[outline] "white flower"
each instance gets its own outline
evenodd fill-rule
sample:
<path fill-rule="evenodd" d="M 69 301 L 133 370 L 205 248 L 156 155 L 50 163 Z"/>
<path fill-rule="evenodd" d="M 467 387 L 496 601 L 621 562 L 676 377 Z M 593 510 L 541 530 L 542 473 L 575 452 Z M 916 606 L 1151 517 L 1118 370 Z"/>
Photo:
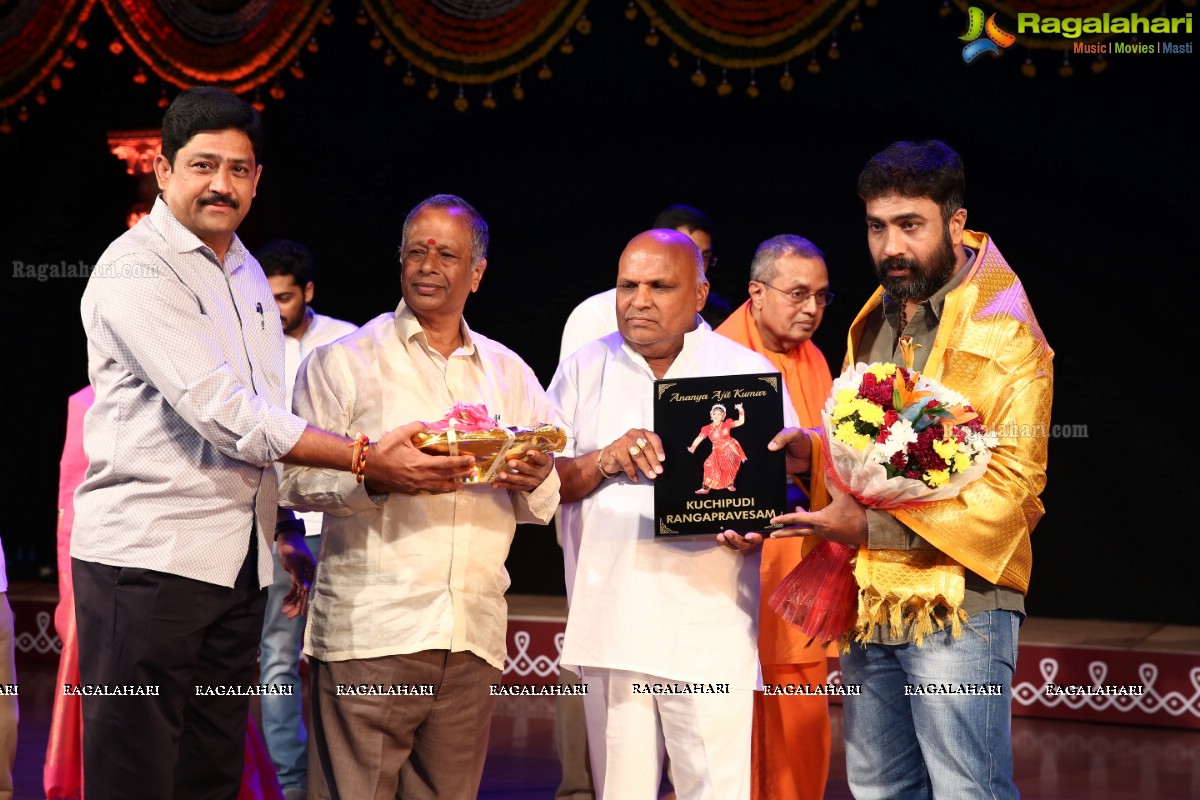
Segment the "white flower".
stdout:
<path fill-rule="evenodd" d="M 917 436 L 910 422 L 902 417 L 889 427 L 889 435 L 884 443 L 876 443 L 868 458 L 877 463 L 884 464 L 889 462 L 893 455 L 904 450 L 908 445 L 917 441 Z"/>

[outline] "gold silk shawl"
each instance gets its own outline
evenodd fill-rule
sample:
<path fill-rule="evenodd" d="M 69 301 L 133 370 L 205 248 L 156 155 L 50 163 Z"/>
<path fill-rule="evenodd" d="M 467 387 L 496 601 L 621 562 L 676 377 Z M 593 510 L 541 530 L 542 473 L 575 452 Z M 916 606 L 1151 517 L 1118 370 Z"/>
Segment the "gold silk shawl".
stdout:
<path fill-rule="evenodd" d="M 999 436 L 986 472 L 952 499 L 890 511 L 900 521 L 933 545 L 939 552 L 860 549 L 855 570 L 861 591 L 856 639 L 867 641 L 875 625 L 887 624 L 893 636 L 899 636 L 903 624 L 912 624 L 917 645 L 934 627 L 945 627 L 935 610 L 938 605 L 946 606 L 955 635 L 959 634 L 964 585 L 963 566 L 993 583 L 1028 592 L 1032 558 L 1030 535 L 1045 511 L 1038 496 L 1044 488 L 1053 383 L 1052 352 L 1037 322 L 1020 281 L 987 235 L 965 230 L 963 243 L 979 253 L 961 284 L 948 295 L 924 374 L 967 397 L 986 428 Z M 882 287 L 871 297 L 856 318 L 849 331 L 846 364 L 856 363 L 856 350 L 869 314 L 881 313 Z"/>

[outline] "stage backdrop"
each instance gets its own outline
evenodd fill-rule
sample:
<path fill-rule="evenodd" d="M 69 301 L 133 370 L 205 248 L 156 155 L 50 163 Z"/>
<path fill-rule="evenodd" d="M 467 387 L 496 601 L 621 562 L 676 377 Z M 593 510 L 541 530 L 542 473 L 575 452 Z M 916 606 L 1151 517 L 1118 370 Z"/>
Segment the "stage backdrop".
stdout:
<path fill-rule="evenodd" d="M 466 310 L 471 325 L 520 352 L 547 384 L 555 370 L 561 325 L 578 300 L 613 285 L 619 251 L 669 203 L 693 203 L 715 218 L 718 263 L 710 279 L 723 296 L 741 300 L 756 243 L 783 232 L 805 235 L 825 250 L 836 298 L 815 338 L 837 373 L 847 325 L 875 285 L 854 181 L 866 158 L 896 138 L 942 138 L 963 154 L 968 174 L 968 226 L 989 232 L 1021 277 L 1057 358 L 1046 517 L 1036 531 L 1029 611 L 1040 615 L 1196 622 L 1186 572 L 1197 551 L 1192 529 L 1185 321 L 1194 303 L 1197 266 L 1197 148 L 1183 105 L 1198 87 L 1194 53 L 1079 54 L 1001 37 L 1025 4 L 976 4 L 999 21 L 1000 33 L 975 26 L 967 3 L 806 3 L 806 19 L 680 18 L 676 2 L 540 3 L 550 27 L 491 26 L 475 60 L 456 58 L 445 37 L 467 35 L 433 16 L 412 24 L 409 6 L 453 11 L 480 4 L 395 2 L 327 4 L 231 4 L 263 15 L 293 9 L 275 28 L 279 58 L 245 63 L 247 96 L 262 103 L 268 132 L 260 190 L 240 235 L 251 248 L 274 236 L 303 240 L 319 256 L 315 308 L 360 323 L 394 308 L 399 296 L 395 253 L 405 212 L 429 193 L 453 192 L 473 202 L 490 222 L 493 236 L 487 276 Z M 110 132 L 154 128 L 181 78 L 203 71 L 183 52 L 146 45 L 139 53 L 137 3 L 57 3 L 63 15 L 89 11 L 76 32 L 52 26 L 14 62 L 0 60 L 0 136 L 3 369 L 9 498 L 0 530 L 12 576 L 24 578 L 53 563 L 57 470 L 68 396 L 87 382 L 85 344 L 77 307 L 85 280 L 28 269 L 43 264 L 84 271 L 122 230 L 144 187 L 110 151 Z M 509 560 L 514 592 L 554 594 L 564 589 L 554 530 L 522 527 Z M 776 44 L 747 49 L 739 31 L 775 26 Z M 1111 8 L 1181 16 L 1192 4 L 1123 4 Z M 15 14 L 38 4 L 9 3 L 0 42 L 22 22 Z M 154 23 L 202 31 L 206 20 L 188 17 Z M 267 30 L 251 13 L 241 37 Z M 1138 37 L 1143 42 L 1195 40 L 1183 35 Z M 90 45 L 63 44 L 73 34 Z"/>

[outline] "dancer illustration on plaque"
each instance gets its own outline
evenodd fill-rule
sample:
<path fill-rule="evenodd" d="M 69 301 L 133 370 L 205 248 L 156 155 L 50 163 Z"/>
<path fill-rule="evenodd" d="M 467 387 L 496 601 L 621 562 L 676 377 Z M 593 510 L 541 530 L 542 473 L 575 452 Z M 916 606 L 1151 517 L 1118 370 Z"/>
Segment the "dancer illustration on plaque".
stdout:
<path fill-rule="evenodd" d="M 705 494 L 714 489 L 726 489 L 732 492 L 736 491 L 734 481 L 742 463 L 746 461 L 747 457 L 741 445 L 731 434 L 732 429 L 745 424 L 745 413 L 742 403 L 735 404 L 739 416 L 736 421 L 728 419 L 725 405 L 718 403 L 713 405 L 710 411 L 711 424 L 705 425 L 688 449 L 690 453 L 695 453 L 697 447 L 706 436 L 712 443 L 712 452 L 705 461 L 703 467 L 703 485 L 695 494 Z"/>

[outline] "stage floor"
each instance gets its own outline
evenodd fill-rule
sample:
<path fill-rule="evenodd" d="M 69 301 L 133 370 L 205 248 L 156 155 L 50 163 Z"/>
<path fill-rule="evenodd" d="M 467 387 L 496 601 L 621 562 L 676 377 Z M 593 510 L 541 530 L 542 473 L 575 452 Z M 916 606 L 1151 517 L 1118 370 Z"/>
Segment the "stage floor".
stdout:
<path fill-rule="evenodd" d="M 1025 800 L 1200 800 L 1200 638 L 1200 627 L 1094 621 L 1030 619 L 1021 628 L 1021 656 L 1027 680 L 1019 682 L 1012 729 L 1017 784 Z M 49 651 L 53 608 L 58 596 L 53 585 L 30 583 L 10 586 L 9 597 L 26 632 L 20 637 L 17 663 L 21 710 L 15 781 L 15 800 L 43 800 L 43 764 L 56 680 L 57 656 Z M 489 753 L 479 797 L 491 800 L 552 800 L 561 773 L 554 748 L 554 702 L 552 697 L 499 697 L 492 725 Z M 564 597 L 509 596 L 510 658 L 505 683 L 544 683 L 556 680 L 558 643 L 566 612 Z M 1052 704 L 1042 687 L 1055 681 L 1087 683 L 1139 682 L 1147 686 L 1141 698 L 1106 698 L 1113 704 Z M 850 800 L 841 737 L 842 707 L 832 704 L 833 742 L 827 800 Z M 1163 719 L 1167 724 L 1119 724 Z M 838 665 L 831 659 L 831 679 Z"/>
<path fill-rule="evenodd" d="M 1017 784 L 1025 800 L 1192 800 L 1200 798 L 1200 731 L 1090 723 L 1018 717 L 1012 722 Z M 552 800 L 560 773 L 553 742 L 553 705 L 549 698 L 526 699 L 501 697 L 493 722 L 489 753 L 479 797 L 489 800 Z M 41 800 L 43 762 L 50 718 L 55 666 L 44 663 L 20 664 L 21 706 L 20 738 L 14 779 L 16 800 Z M 830 777 L 825 797 L 829 800 L 850 800 L 841 741 L 841 708 L 831 708 L 834 735 Z"/>

